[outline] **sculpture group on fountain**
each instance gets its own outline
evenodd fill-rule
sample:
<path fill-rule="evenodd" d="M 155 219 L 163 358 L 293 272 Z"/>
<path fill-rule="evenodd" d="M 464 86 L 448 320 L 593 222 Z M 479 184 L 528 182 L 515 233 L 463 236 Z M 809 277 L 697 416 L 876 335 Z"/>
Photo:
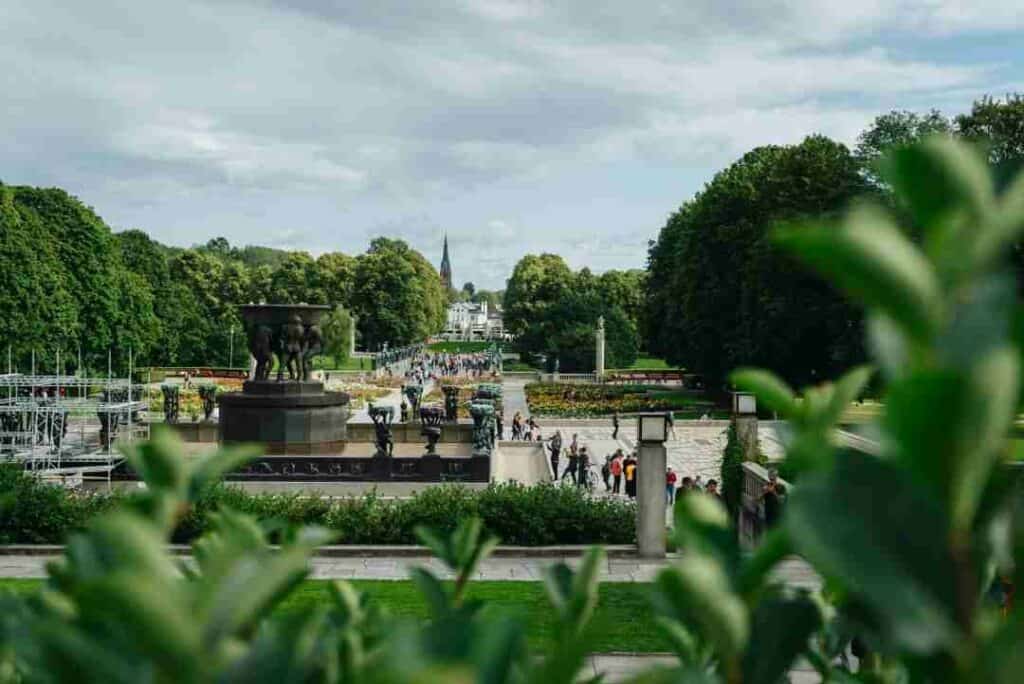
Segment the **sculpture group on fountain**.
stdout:
<path fill-rule="evenodd" d="M 323 346 L 322 332 L 318 324 L 303 324 L 301 317 L 294 315 L 287 323 L 275 329 L 269 325 L 259 324 L 253 326 L 249 334 L 249 349 L 256 362 L 254 381 L 269 381 L 275 352 L 278 358 L 277 381 L 282 383 L 286 369 L 290 381 L 310 381 L 312 373 L 312 360 L 322 352 Z"/>

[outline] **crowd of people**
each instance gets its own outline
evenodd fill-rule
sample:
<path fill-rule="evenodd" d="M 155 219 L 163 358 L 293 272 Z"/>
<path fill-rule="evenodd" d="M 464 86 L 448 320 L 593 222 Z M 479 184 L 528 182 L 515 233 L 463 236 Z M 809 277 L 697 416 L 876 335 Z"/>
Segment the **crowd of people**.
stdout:
<path fill-rule="evenodd" d="M 455 353 L 422 351 L 410 357 L 408 367 L 405 372 L 406 381 L 422 384 L 428 380 L 438 380 L 460 376 L 466 376 L 472 378 L 496 378 L 499 373 L 496 357 L 489 352 L 475 353 Z"/>

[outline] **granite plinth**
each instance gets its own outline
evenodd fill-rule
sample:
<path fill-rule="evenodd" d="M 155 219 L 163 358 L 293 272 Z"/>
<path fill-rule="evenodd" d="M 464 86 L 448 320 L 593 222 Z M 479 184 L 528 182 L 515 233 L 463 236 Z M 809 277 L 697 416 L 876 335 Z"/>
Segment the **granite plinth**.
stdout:
<path fill-rule="evenodd" d="M 220 417 L 218 435 L 222 444 L 257 443 L 264 445 L 266 453 L 304 455 L 338 453 L 343 450 L 346 439 L 349 395 L 339 392 L 325 392 L 321 382 L 295 382 L 249 381 L 243 384 L 243 392 L 222 394 L 218 399 Z"/>
<path fill-rule="evenodd" d="M 490 458 L 477 456 L 467 457 L 456 457 L 433 455 L 425 455 L 418 457 L 350 457 L 333 455 L 329 456 L 268 456 L 258 459 L 227 475 L 226 479 L 234 481 L 355 481 L 378 482 L 382 481 L 437 482 L 488 482 L 490 478 Z"/>

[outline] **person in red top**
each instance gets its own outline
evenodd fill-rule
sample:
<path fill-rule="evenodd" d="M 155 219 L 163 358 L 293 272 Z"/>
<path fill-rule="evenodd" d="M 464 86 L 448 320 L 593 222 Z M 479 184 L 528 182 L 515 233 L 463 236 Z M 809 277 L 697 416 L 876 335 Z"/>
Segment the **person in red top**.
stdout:
<path fill-rule="evenodd" d="M 667 504 L 670 505 L 674 504 L 677 478 L 676 474 L 671 467 L 668 467 L 666 475 L 666 490 Z"/>
<path fill-rule="evenodd" d="M 621 494 L 621 486 L 623 470 L 623 455 L 621 449 L 616 451 L 610 465 L 610 470 L 613 480 L 612 494 Z"/>

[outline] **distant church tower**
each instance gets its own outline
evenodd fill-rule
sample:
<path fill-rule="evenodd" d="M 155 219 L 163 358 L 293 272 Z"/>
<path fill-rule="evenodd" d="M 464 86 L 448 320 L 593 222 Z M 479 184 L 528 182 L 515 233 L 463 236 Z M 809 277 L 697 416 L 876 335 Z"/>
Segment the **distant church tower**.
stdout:
<path fill-rule="evenodd" d="M 447 238 L 446 233 L 444 239 L 443 255 L 440 267 L 440 276 L 443 284 L 446 289 L 449 290 L 453 289 L 451 266 L 450 262 Z"/>

